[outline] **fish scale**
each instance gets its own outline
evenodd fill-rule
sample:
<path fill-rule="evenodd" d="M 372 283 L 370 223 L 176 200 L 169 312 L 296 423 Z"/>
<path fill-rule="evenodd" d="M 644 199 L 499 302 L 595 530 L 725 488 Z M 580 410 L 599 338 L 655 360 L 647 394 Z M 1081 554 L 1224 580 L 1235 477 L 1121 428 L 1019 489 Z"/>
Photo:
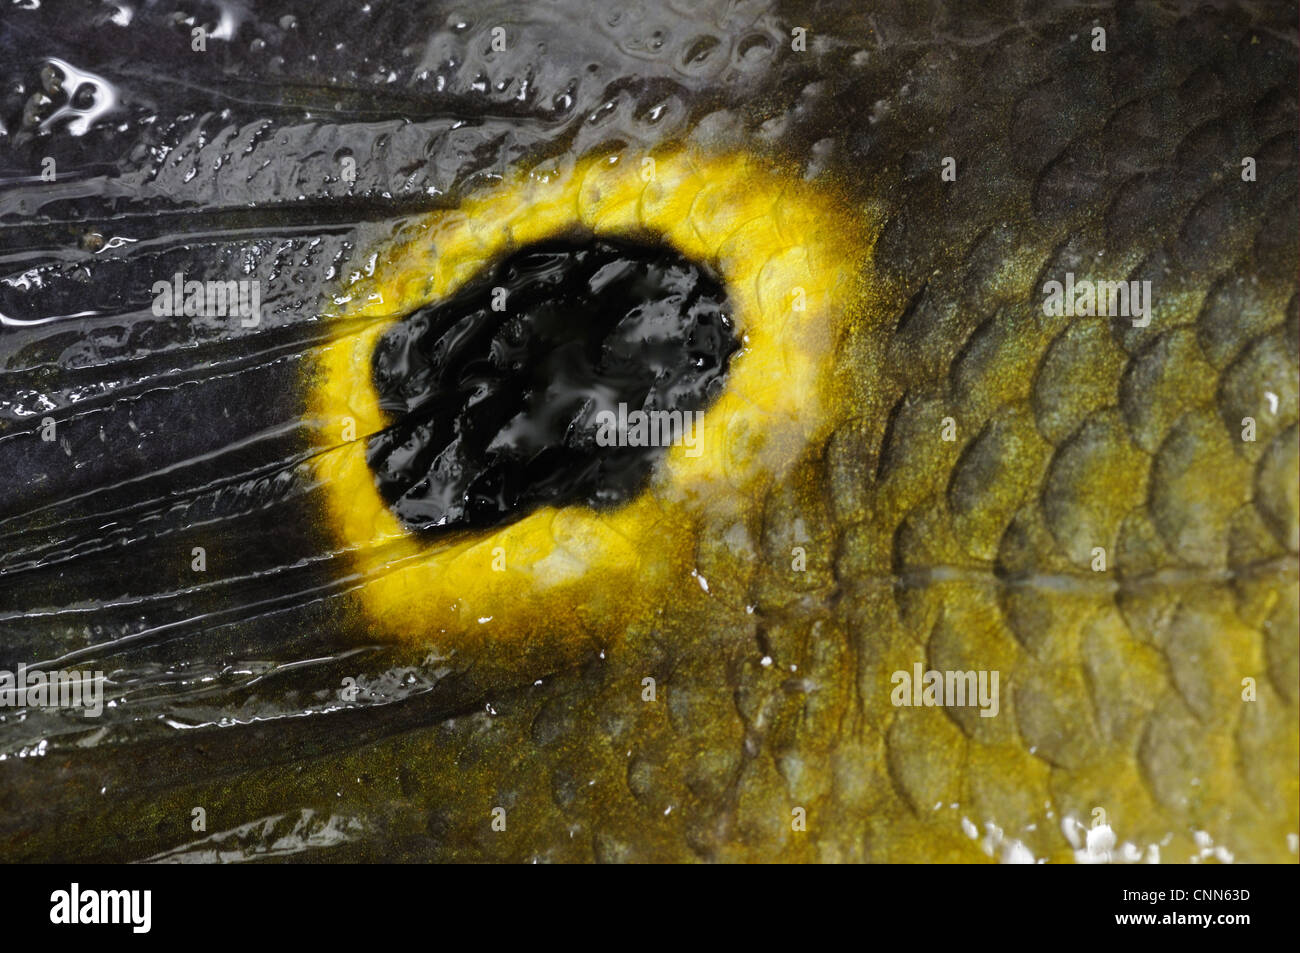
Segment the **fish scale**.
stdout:
<path fill-rule="evenodd" d="M 1297 636 L 1297 49 L 1293 5 L 961 4 L 937 2 L 612 10 L 598 21 L 565 4 L 530 7 L 525 23 L 484 2 L 463 27 L 451 8 L 377 9 L 364 31 L 349 4 L 260 13 L 238 27 L 267 47 L 213 43 L 209 59 L 184 58 L 187 33 L 154 7 L 114 32 L 45 28 L 53 43 L 4 60 L 31 85 L 38 55 L 55 55 L 116 84 L 125 128 L 19 141 L 21 102 L 4 101 L 3 177 L 33 174 L 45 149 L 89 178 L 50 194 L 27 182 L 0 190 L 5 276 L 36 268 L 51 296 L 3 288 L 0 312 L 36 317 L 64 312 L 113 263 L 95 318 L 21 328 L 0 335 L 0 454 L 17 477 L 0 496 L 0 623 L 5 666 L 81 651 L 110 669 L 129 703 L 94 730 L 54 716 L 0 730 L 0 843 L 10 859 L 250 858 L 285 853 L 330 860 L 863 861 L 1089 859 L 1084 833 L 1102 810 L 1119 858 L 1290 860 L 1300 798 Z M 446 649 L 380 643 L 347 605 L 362 585 L 343 546 L 317 525 L 329 481 L 306 437 L 299 369 L 324 346 L 318 305 L 413 216 L 447 212 L 512 171 L 621 149 L 629 156 L 681 138 L 735 144 L 833 187 L 847 213 L 876 225 L 876 241 L 854 250 L 880 309 L 845 324 L 833 346 L 839 418 L 740 513 L 707 514 L 690 533 L 690 574 L 650 611 L 617 628 L 594 618 L 581 638 Z M 151 323 L 138 298 L 155 279 L 242 261 L 251 242 L 272 309 L 258 330 Z M 1065 276 L 1152 281 L 1152 321 L 1045 315 L 1042 285 Z M 924 668 L 1001 672 L 1001 711 L 893 706 L 891 675 Z M 0 46 L 11 51 L 46 23 L 40 11 L 6 14 Z M 32 408 L 65 422 L 71 454 L 31 434 Z M 149 247 L 68 251 L 91 225 Z M 500 21 L 526 38 L 493 57 L 485 31 Z M 210 572 L 197 586 L 186 569 L 190 545 L 208 543 Z M 360 674 L 366 693 L 341 705 L 339 680 Z M 190 831 L 193 806 L 207 807 L 210 835 Z M 807 52 L 790 50 L 792 27 L 808 28 Z M 339 178 L 340 158 L 356 159 L 356 184 Z M 1242 677 L 1257 679 L 1257 701 L 1241 701 Z M 1241 181 L 1244 155 L 1257 159 L 1257 181 Z M 506 809 L 507 831 L 491 830 L 492 808 Z M 1094 26 L 1106 29 L 1107 52 L 1091 49 Z M 1240 440 L 1243 417 L 1256 420 L 1256 441 Z M 46 738 L 43 757 L 14 756 Z"/>

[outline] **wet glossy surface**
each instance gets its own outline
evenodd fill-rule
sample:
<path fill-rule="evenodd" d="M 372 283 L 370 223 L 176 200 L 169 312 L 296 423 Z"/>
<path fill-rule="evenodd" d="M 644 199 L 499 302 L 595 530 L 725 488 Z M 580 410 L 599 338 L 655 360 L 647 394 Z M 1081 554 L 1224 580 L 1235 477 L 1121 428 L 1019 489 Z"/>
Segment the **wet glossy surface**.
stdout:
<path fill-rule="evenodd" d="M 1104 807 L 1123 856 L 1293 861 L 1297 813 L 1297 350 L 1297 48 L 1294 4 L 846 3 L 265 3 L 74 3 L 6 3 L 0 24 L 0 665 L 98 669 L 108 676 L 102 717 L 40 707 L 0 708 L 0 855 L 7 860 L 954 860 L 1087 858 L 1080 827 Z M 682 145 L 754 155 L 793 179 L 832 189 L 852 216 L 873 223 L 874 244 L 847 247 L 846 284 L 873 272 L 888 306 L 846 322 L 834 366 L 853 413 L 733 518 L 687 526 L 690 564 L 664 600 L 617 628 L 593 619 L 580 643 L 391 644 L 353 608 L 365 581 L 322 521 L 327 482 L 304 395 L 303 372 L 338 331 L 332 301 L 411 220 L 489 190 L 522 169 L 550 176 L 611 155 L 627 162 Z M 1002 671 L 1005 695 L 999 718 L 891 706 L 890 673 L 916 664 Z M 1151 328 L 1119 320 L 1055 321 L 1042 315 L 1040 285 L 1067 272 L 1156 282 Z M 178 273 L 200 280 L 260 279 L 264 312 L 256 328 L 219 316 L 155 316 L 151 286 Z M 792 807 L 808 808 L 809 831 L 791 831 Z M 1241 703 L 1242 678 L 1258 681 L 1258 703 Z M 489 827 L 495 806 L 509 811 L 508 834 Z M 1108 573 L 1091 570 L 1093 546 L 1108 550 Z M 1243 155 L 1259 163 L 1255 182 L 1240 179 Z M 1110 38 L 1106 54 L 1089 48 L 1096 26 Z M 1258 422 L 1257 441 L 1240 440 L 1243 417 Z"/>
<path fill-rule="evenodd" d="M 621 504 L 643 487 L 663 446 L 601 446 L 600 415 L 652 411 L 690 413 L 703 410 L 724 384 L 727 362 L 738 346 L 719 282 L 670 249 L 599 241 L 546 243 L 517 251 L 449 300 L 423 309 L 387 331 L 374 350 L 374 380 L 381 408 L 395 418 L 389 428 L 369 439 L 368 457 L 384 496 L 407 527 L 426 531 L 488 527 L 525 515 L 541 505 L 585 504 L 599 508 Z"/>

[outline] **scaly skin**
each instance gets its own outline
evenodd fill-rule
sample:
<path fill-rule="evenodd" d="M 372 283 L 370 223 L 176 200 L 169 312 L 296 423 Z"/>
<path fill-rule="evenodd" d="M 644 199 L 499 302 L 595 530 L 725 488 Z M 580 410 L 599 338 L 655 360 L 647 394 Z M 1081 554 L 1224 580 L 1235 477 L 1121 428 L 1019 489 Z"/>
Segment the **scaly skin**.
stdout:
<path fill-rule="evenodd" d="M 1298 589 L 1296 16 L 1293 4 L 1183 11 L 1145 3 L 1108 6 L 845 3 L 772 10 L 772 20 L 709 19 L 732 53 L 756 30 L 783 44 L 758 68 L 675 76 L 681 90 L 664 128 L 637 126 L 624 102 L 617 136 L 592 123 L 520 160 L 497 153 L 500 177 L 460 178 L 448 209 L 399 209 L 401 227 L 355 225 L 356 251 L 341 276 L 381 252 L 377 283 L 391 289 L 412 224 L 446 217 L 553 161 L 564 175 L 604 155 L 750 155 L 754 189 L 790 202 L 825 201 L 864 235 L 835 247 L 843 297 L 814 312 L 834 328 L 819 385 L 812 411 L 798 447 L 756 464 L 736 506 L 683 503 L 658 537 L 650 516 L 638 515 L 638 559 L 668 574 L 643 588 L 588 546 L 580 572 L 597 608 L 581 613 L 583 588 L 550 605 L 526 584 L 479 594 L 513 622 L 486 634 L 419 608 L 420 590 L 375 598 L 361 561 L 369 536 L 339 519 L 337 440 L 303 462 L 266 509 L 181 506 L 174 531 L 0 581 L 7 606 L 58 608 L 128 589 L 89 583 L 115 560 L 186 559 L 190 544 L 207 543 L 218 584 L 165 608 L 133 604 L 122 631 L 92 632 L 80 620 L 10 619 L 14 658 L 44 658 L 174 622 L 180 634 L 97 651 L 134 674 L 196 660 L 336 656 L 330 666 L 286 671 L 275 681 L 225 686 L 205 703 L 194 685 L 138 701 L 146 715 L 249 723 L 184 732 L 110 721 L 109 741 L 0 763 L 0 843 L 7 858 L 244 858 L 268 853 L 323 860 L 987 861 L 1087 859 L 1083 831 L 1105 815 L 1116 859 L 1294 861 L 1300 786 Z M 1095 279 L 1151 279 L 1152 321 L 1044 316 L 1042 284 L 1067 272 Z M 320 362 L 385 309 L 329 317 L 324 332 L 292 351 L 282 382 L 316 449 L 337 422 L 319 400 Z M 1000 713 L 891 705 L 892 673 L 925 668 L 1000 671 Z M 274 595 L 276 582 L 237 581 L 269 546 L 279 566 L 316 553 L 331 597 L 225 619 L 203 617 Z M 337 705 L 338 676 L 406 672 L 428 680 L 428 691 L 385 705 Z M 81 539 L 69 523 L 16 516 L 11 562 Z M 675 23 L 662 59 L 637 45 L 621 76 L 677 61 L 701 27 Z M 19 476 L 55 475 L 4 513 L 79 489 L 52 464 L 33 456 Z M 533 46 L 522 42 L 499 70 L 564 87 Z M 38 367 L 54 339 L 33 331 L 29 351 L 6 350 L 9 372 Z M 207 413 L 228 395 L 200 375 L 178 405 Z M 314 262 L 309 286 L 318 312 L 345 286 Z M 361 184 L 379 193 L 389 162 L 357 150 Z M 183 591 L 184 569 L 141 582 L 132 592 Z M 471 164 L 444 137 L 430 153 L 462 171 Z M 274 701 L 275 715 L 329 706 L 330 714 L 252 722 Z M 404 644 L 346 658 L 347 646 L 397 638 Z M 520 26 L 563 47 L 559 21 Z M 789 29 L 808 27 L 808 52 L 788 51 Z M 206 807 L 209 835 L 189 829 L 193 807 Z M 235 438 L 218 428 L 195 442 L 214 449 Z M 162 162 L 136 184 L 143 194 L 166 173 Z M 1093 25 L 1106 27 L 1107 52 L 1090 49 Z M 1242 181 L 1241 157 L 1257 159 L 1257 181 Z M 612 31 L 624 41 L 650 26 L 623 23 Z M 574 43 L 616 43 L 593 27 Z M 940 180 L 943 157 L 956 158 L 956 181 Z M 492 808 L 506 808 L 506 831 L 492 830 Z M 791 570 L 792 548 L 805 549 L 806 571 Z M 259 202 L 281 193 L 267 183 L 250 190 Z M 430 26 L 429 50 L 455 38 Z M 1256 420 L 1256 440 L 1242 440 L 1242 418 Z M 807 830 L 792 830 L 792 809 L 804 808 Z M 364 371 L 364 350 L 342 370 Z"/>

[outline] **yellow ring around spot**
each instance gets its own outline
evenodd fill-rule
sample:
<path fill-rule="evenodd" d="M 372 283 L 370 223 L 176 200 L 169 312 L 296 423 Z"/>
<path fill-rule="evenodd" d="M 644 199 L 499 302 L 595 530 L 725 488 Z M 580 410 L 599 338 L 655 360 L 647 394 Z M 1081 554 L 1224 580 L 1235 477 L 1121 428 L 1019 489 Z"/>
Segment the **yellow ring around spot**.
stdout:
<path fill-rule="evenodd" d="M 414 220 L 375 260 L 375 268 L 335 297 L 337 334 L 311 371 L 309 409 L 317 424 L 329 529 L 364 578 L 358 596 L 375 636 L 420 642 L 440 633 L 462 636 L 490 629 L 493 637 L 525 637 L 532 633 L 604 635 L 662 602 L 668 586 L 683 584 L 692 564 L 693 530 L 702 520 L 740 513 L 795 464 L 810 442 L 834 423 L 832 385 L 836 342 L 863 303 L 861 273 L 869 242 L 859 223 L 827 192 L 744 154 L 706 156 L 683 150 L 647 163 L 610 158 L 580 162 L 571 172 L 521 175 L 464 201 L 459 208 Z M 619 508 L 598 512 L 582 506 L 546 507 L 504 527 L 431 540 L 407 533 L 380 495 L 365 457 L 366 438 L 387 426 L 371 377 L 371 355 L 383 331 L 407 313 L 449 295 L 496 260 L 524 245 L 571 233 L 577 228 L 603 236 L 662 241 L 716 270 L 728 292 L 742 348 L 731 359 L 727 386 L 700 422 L 698 457 L 675 445 L 666 452 L 643 493 Z"/>

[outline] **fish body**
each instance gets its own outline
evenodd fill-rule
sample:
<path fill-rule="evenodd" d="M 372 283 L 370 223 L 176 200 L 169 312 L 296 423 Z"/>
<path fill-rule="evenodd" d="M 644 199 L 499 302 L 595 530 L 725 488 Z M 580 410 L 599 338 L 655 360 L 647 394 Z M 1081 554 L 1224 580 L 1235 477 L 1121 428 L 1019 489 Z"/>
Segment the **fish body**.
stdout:
<path fill-rule="evenodd" d="M 6 88 L 0 102 L 0 667 L 99 673 L 106 705 L 98 717 L 57 705 L 0 708 L 0 851 L 14 860 L 867 861 L 1295 861 L 1300 792 L 1298 727 L 1297 41 L 1294 5 L 851 3 L 658 6 L 287 4 L 274 12 L 229 3 L 182 12 L 164 5 L 7 9 L 0 22 Z M 508 573 L 495 577 L 489 536 L 457 537 L 456 562 L 370 505 L 362 444 L 390 422 L 368 400 L 370 343 L 395 320 L 446 295 L 513 242 L 571 228 L 672 238 L 752 299 L 765 339 L 741 344 L 721 398 L 754 438 L 666 458 L 648 489 L 611 515 L 564 507 L 505 526 Z M 259 314 L 155 313 L 154 282 L 259 280 Z M 765 267 L 795 251 L 813 307 L 797 314 L 761 287 Z"/>

